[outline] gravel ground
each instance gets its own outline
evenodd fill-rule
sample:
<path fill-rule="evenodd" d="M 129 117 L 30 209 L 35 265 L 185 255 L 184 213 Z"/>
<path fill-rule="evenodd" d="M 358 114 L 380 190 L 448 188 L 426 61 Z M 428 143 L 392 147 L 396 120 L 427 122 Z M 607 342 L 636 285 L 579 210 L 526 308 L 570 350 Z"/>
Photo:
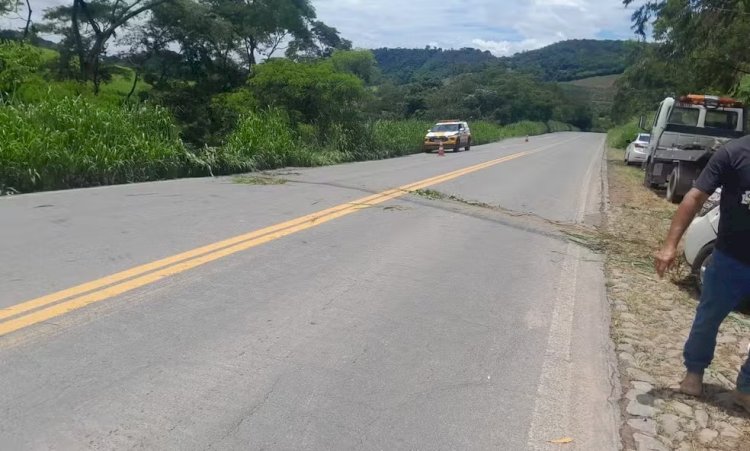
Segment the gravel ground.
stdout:
<path fill-rule="evenodd" d="M 596 245 L 607 252 L 608 293 L 613 310 L 612 335 L 617 347 L 622 381 L 622 407 L 624 423 L 621 430 L 625 450 L 750 450 L 750 414 L 733 405 L 731 394 L 737 374 L 750 345 L 750 317 L 735 313 L 722 325 L 715 361 L 706 374 L 706 392 L 702 398 L 693 398 L 677 393 L 677 385 L 683 375 L 682 348 L 693 319 L 698 296 L 686 264 L 681 264 L 663 281 L 658 280 L 652 268 L 652 254 L 658 247 L 667 231 L 675 207 L 641 185 L 642 173 L 639 168 L 627 167 L 622 163 L 622 151 L 610 150 L 608 154 L 609 189 L 609 206 L 606 220 Z"/>

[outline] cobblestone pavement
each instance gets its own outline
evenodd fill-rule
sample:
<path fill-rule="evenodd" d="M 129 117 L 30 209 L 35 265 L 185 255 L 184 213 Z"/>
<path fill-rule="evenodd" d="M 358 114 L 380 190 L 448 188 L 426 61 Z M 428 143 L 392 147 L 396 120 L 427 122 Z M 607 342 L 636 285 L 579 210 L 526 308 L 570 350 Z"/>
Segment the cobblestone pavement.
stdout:
<path fill-rule="evenodd" d="M 601 242 L 607 253 L 608 292 L 613 312 L 612 332 L 619 359 L 623 398 L 621 402 L 624 422 L 621 431 L 625 449 L 642 451 L 675 450 L 750 450 L 750 414 L 733 404 L 732 393 L 737 373 L 750 348 L 750 317 L 734 313 L 721 328 L 715 361 L 706 374 L 705 395 L 698 399 L 679 394 L 677 385 L 685 372 L 682 363 L 682 348 L 693 319 L 698 295 L 685 264 L 678 268 L 664 281 L 658 280 L 653 272 L 651 255 L 658 247 L 667 229 L 675 207 L 641 185 L 642 174 L 638 168 L 627 168 L 621 162 L 621 151 L 609 151 L 609 208 Z"/>

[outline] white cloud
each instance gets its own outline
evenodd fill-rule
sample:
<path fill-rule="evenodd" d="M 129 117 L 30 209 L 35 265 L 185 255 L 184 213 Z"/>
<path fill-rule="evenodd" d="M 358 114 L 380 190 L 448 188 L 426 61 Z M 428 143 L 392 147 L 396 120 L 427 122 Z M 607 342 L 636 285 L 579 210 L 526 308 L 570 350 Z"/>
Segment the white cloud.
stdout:
<path fill-rule="evenodd" d="M 438 2 L 430 0 L 313 0 L 320 19 L 337 28 L 358 46 L 369 48 L 386 46 L 391 47 L 423 47 L 429 43 L 437 43 L 444 48 L 457 48 L 470 46 L 490 51 L 498 55 L 507 55 L 544 46 L 565 39 L 607 37 L 625 39 L 633 37 L 630 27 L 630 11 L 624 8 L 620 0 L 442 0 Z"/>
<path fill-rule="evenodd" d="M 481 50 L 487 50 L 496 55 L 501 56 L 511 55 L 524 51 L 537 49 L 549 44 L 549 42 L 546 42 L 535 39 L 526 39 L 519 41 L 514 41 L 508 40 L 498 41 L 479 39 L 472 39 L 472 46 Z"/>
<path fill-rule="evenodd" d="M 439 0 L 311 0 L 321 20 L 339 29 L 346 38 L 352 40 L 355 46 L 367 48 L 386 47 L 412 47 L 421 48 L 427 45 L 445 48 L 475 47 L 502 56 L 537 48 L 565 39 L 606 37 L 625 39 L 633 37 L 630 27 L 630 11 L 623 7 L 621 0 Z M 65 3 L 70 0 L 31 0 L 36 21 L 41 20 L 42 11 L 48 7 Z M 18 20 L 9 25 L 7 18 L 2 25 L 20 27 Z"/>

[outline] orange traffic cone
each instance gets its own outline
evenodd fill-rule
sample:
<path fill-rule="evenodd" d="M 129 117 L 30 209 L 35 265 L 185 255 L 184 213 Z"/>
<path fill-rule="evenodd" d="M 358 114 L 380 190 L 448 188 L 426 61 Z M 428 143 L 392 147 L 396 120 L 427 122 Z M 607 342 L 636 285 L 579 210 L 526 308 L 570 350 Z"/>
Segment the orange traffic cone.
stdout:
<path fill-rule="evenodd" d="M 444 146 L 443 145 L 442 140 L 439 145 L 438 152 L 438 156 L 443 157 L 445 156 Z"/>

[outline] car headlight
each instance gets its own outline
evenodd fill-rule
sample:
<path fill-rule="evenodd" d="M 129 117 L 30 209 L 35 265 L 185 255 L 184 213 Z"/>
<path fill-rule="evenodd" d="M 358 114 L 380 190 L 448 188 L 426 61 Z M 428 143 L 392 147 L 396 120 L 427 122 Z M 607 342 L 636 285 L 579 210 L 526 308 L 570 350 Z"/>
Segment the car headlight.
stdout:
<path fill-rule="evenodd" d="M 702 217 L 706 215 L 720 204 L 721 196 L 721 189 L 719 188 L 711 195 L 701 208 L 698 214 L 698 217 Z"/>

